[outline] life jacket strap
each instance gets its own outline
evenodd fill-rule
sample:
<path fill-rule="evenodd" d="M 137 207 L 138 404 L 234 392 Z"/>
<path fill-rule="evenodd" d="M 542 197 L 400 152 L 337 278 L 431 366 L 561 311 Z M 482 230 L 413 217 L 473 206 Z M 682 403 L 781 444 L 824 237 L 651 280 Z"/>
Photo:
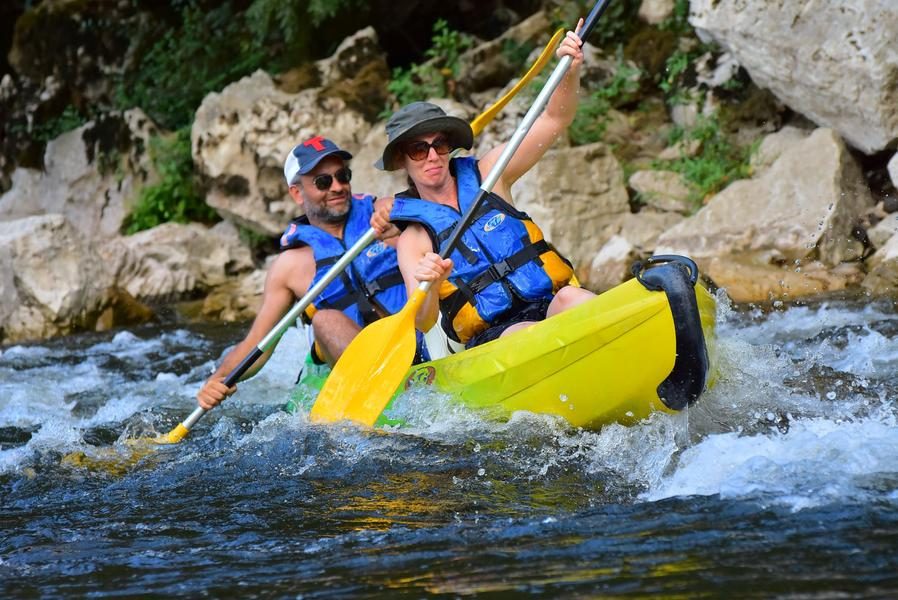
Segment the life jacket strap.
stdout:
<path fill-rule="evenodd" d="M 548 244 L 544 239 L 526 246 L 506 259 L 491 264 L 486 271 L 469 281 L 467 285 L 474 294 L 479 293 L 493 283 L 505 278 L 510 273 L 531 261 L 538 258 L 542 254 L 551 250 Z"/>

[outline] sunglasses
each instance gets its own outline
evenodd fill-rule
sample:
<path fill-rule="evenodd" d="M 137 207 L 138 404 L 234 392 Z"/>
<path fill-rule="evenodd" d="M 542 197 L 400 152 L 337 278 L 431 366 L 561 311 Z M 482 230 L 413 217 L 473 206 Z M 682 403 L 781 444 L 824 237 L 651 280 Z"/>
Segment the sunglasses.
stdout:
<path fill-rule="evenodd" d="M 329 174 L 321 174 L 314 177 L 312 181 L 316 188 L 321 191 L 329 190 L 335 178 L 339 184 L 346 184 L 350 182 L 352 174 L 349 167 L 345 167 L 336 171 L 333 175 Z"/>
<path fill-rule="evenodd" d="M 430 143 L 422 140 L 407 143 L 401 149 L 411 160 L 418 161 L 425 159 L 428 155 L 431 148 L 439 155 L 446 155 L 453 149 L 450 143 L 446 138 L 438 137 Z"/>

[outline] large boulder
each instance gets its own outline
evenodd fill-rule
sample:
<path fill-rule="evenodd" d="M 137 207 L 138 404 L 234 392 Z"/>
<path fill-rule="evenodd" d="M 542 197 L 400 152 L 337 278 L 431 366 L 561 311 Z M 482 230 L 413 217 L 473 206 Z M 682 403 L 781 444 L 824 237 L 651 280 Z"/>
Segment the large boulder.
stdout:
<path fill-rule="evenodd" d="M 770 89 L 782 102 L 821 125 L 835 129 L 854 146 L 869 154 L 884 149 L 898 137 L 898 47 L 898 5 L 888 0 L 865 0 L 822 2 L 803 0 L 758 1 L 712 0 L 690 0 L 690 22 L 704 40 L 712 39 L 734 55 L 759 86 Z"/>
<path fill-rule="evenodd" d="M 108 115 L 63 134 L 47 144 L 44 159 L 44 170 L 18 168 L 12 173 L 12 188 L 0 197 L 0 221 L 52 213 L 62 214 L 83 235 L 110 238 L 118 235 L 126 218 L 131 212 L 141 189 L 156 182 L 158 175 L 147 151 L 150 137 L 157 131 L 150 119 L 139 109 L 132 109 L 120 115 Z"/>
<path fill-rule="evenodd" d="M 22 218 L 14 221 L 0 222 L 0 342 L 6 343 L 72 333 L 79 330 L 104 330 L 117 325 L 143 320 L 151 316 L 149 309 L 137 303 L 126 293 L 116 289 L 113 274 L 93 244 L 60 214 Z"/>
<path fill-rule="evenodd" d="M 894 187 L 898 188 L 898 153 L 896 153 L 890 160 L 887 166 L 888 171 L 891 180 Z"/>
<path fill-rule="evenodd" d="M 894 235 L 868 260 L 868 273 L 863 282 L 863 286 L 873 294 L 886 294 L 895 295 L 898 291 L 898 235 Z"/>
<path fill-rule="evenodd" d="M 167 223 L 128 237 L 114 239 L 104 245 L 101 252 L 115 277 L 117 285 L 139 300 L 149 302 L 163 302 L 192 297 L 223 285 L 235 276 L 246 274 L 254 269 L 251 252 L 239 239 L 239 235 L 233 224 L 222 222 L 211 228 L 195 223 L 189 224 Z"/>
<path fill-rule="evenodd" d="M 696 215 L 681 222 L 663 234 L 658 242 L 657 252 L 686 254 L 693 257 L 706 272 L 712 259 L 737 259 L 747 265 L 767 264 L 790 269 L 815 259 L 829 268 L 860 257 L 863 247 L 851 235 L 859 217 L 873 206 L 873 200 L 859 167 L 839 137 L 830 129 L 818 129 L 809 137 L 786 150 L 776 162 L 755 179 L 737 181 L 712 198 Z"/>
<path fill-rule="evenodd" d="M 267 74 L 259 71 L 207 96 L 197 111 L 191 134 L 194 161 L 208 184 L 206 202 L 224 218 L 264 235 L 278 236 L 291 219 L 302 213 L 288 193 L 282 169 L 288 152 L 299 142 L 318 135 L 326 136 L 353 154 L 354 191 L 382 195 L 400 190 L 402 179 L 395 175 L 384 177 L 373 169 L 376 141 L 368 138 L 372 131 L 371 121 L 385 104 L 383 93 L 388 72 L 374 32 L 369 28 L 346 39 L 332 56 L 315 64 L 314 75 L 306 80 L 315 86 L 287 92 Z M 385 178 L 389 185 L 380 182 Z"/>
<path fill-rule="evenodd" d="M 608 227 L 630 213 L 629 201 L 622 168 L 607 145 L 597 143 L 578 147 L 551 150 L 515 184 L 512 191 L 516 207 L 528 213 L 541 228 L 549 242 L 553 243 L 563 255 L 572 261 L 582 282 L 588 286 L 591 271 L 590 266 L 599 249 L 615 234 Z"/>

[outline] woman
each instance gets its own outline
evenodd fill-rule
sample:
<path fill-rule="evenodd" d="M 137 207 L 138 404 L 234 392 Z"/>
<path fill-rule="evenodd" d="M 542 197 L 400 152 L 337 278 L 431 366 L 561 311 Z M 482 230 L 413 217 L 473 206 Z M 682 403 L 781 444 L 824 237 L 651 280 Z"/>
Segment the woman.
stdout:
<path fill-rule="evenodd" d="M 437 252 L 478 192 L 481 179 L 490 172 L 504 149 L 504 144 L 487 152 L 479 161 L 472 157 L 449 159 L 454 148 L 470 149 L 474 138 L 470 127 L 464 120 L 449 116 L 433 103 L 417 102 L 402 108 L 386 124 L 388 142 L 376 167 L 385 170 L 406 169 L 410 188 L 396 196 L 388 216 L 385 207 L 372 218 L 372 226 L 383 232 L 391 221 L 403 229 L 397 247 L 400 270 L 410 294 L 424 280 L 433 284 L 415 319 L 418 330 L 428 331 L 442 312 L 442 326 L 449 338 L 472 347 L 523 328 L 591 298 L 594 294 L 569 284 L 574 276 L 570 264 L 546 243 L 539 228 L 525 214 L 512 207 L 511 185 L 532 167 L 573 120 L 578 100 L 580 67 L 583 59 L 580 40 L 575 32 L 568 32 L 557 52 L 558 57 L 572 56 L 571 66 L 550 99 L 543 114 L 538 117 L 512 157 L 450 259 L 441 259 Z"/>

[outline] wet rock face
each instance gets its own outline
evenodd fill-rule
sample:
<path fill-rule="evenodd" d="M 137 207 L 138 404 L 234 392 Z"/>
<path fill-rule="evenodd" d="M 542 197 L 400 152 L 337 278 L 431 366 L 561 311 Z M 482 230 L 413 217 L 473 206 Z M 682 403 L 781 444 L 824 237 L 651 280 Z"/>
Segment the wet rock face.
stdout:
<path fill-rule="evenodd" d="M 105 329 L 122 323 L 122 319 L 144 320 L 150 317 L 150 311 L 137 303 L 125 292 L 115 287 L 114 276 L 94 244 L 68 223 L 63 215 L 51 214 L 0 223 L 0 343 L 49 337 L 86 329 Z"/>
<path fill-rule="evenodd" d="M 760 87 L 767 88 L 791 108 L 821 125 L 833 128 L 853 146 L 869 154 L 886 148 L 898 135 L 898 48 L 894 40 L 898 39 L 898 4 L 885 0 L 858 0 L 851 2 L 812 2 L 805 0 L 722 2 L 715 0 L 691 0 L 690 22 L 701 37 L 712 39 L 732 53 Z"/>
<path fill-rule="evenodd" d="M 859 258 L 864 248 L 853 236 L 858 217 L 873 206 L 873 200 L 858 165 L 842 141 L 831 129 L 818 129 L 805 139 L 795 142 L 755 179 L 737 181 L 712 198 L 697 214 L 664 233 L 659 240 L 656 252 L 686 254 L 694 258 L 706 273 L 727 261 L 739 262 L 749 278 L 757 278 L 758 268 L 782 275 L 797 268 L 804 271 L 807 262 L 817 262 L 824 268 L 832 268 Z M 752 291 L 763 300 L 769 293 L 780 294 L 779 287 L 767 289 L 756 280 Z M 732 279 L 740 277 L 739 270 L 718 270 L 718 277 L 726 278 L 729 285 L 742 284 Z M 838 288 L 830 282 L 829 287 L 809 286 L 802 289 L 804 294 Z M 768 279 L 775 282 L 775 275 Z"/>

